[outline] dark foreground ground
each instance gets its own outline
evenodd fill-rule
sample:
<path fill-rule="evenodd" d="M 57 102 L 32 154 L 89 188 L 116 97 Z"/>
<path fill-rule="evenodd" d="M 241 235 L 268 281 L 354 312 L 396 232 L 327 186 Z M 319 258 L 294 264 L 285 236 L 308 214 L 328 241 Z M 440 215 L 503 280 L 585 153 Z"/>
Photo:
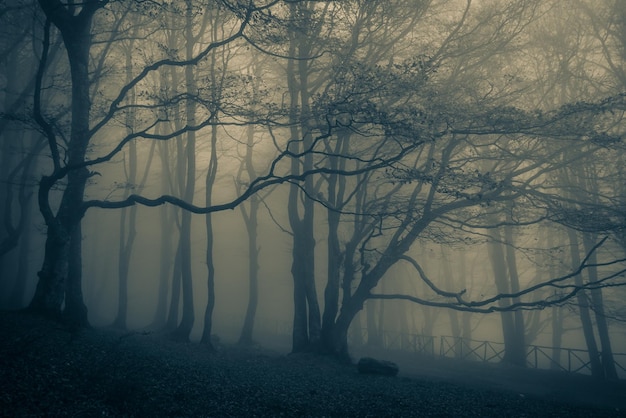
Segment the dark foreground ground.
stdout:
<path fill-rule="evenodd" d="M 139 417 L 182 416 L 250 417 L 254 416 L 463 417 L 609 417 L 626 416 L 626 387 L 621 383 L 602 385 L 577 376 L 563 375 L 550 384 L 552 376 L 539 374 L 541 381 L 532 382 L 526 373 L 516 377 L 497 368 L 488 369 L 469 366 L 474 379 L 457 372 L 464 366 L 432 362 L 407 368 L 396 378 L 359 375 L 354 367 L 310 354 L 286 356 L 259 349 L 242 349 L 223 347 L 216 353 L 210 353 L 201 344 L 185 344 L 172 342 L 156 334 L 126 333 L 109 330 L 72 331 L 59 324 L 23 314 L 0 312 L 0 415 L 13 417 L 28 416 L 135 416 Z M 563 381 L 563 387 L 545 391 L 541 389 L 555 385 Z"/>

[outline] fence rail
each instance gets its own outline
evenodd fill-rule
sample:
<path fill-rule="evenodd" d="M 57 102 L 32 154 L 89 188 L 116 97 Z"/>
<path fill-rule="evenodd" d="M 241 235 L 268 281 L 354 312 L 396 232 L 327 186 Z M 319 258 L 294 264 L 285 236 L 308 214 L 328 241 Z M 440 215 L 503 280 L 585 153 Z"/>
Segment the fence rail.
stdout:
<path fill-rule="evenodd" d="M 398 350 L 456 358 L 466 360 L 488 362 L 498 362 L 503 360 L 505 352 L 505 347 L 504 343 L 447 336 L 436 337 L 413 334 L 394 333 L 386 331 L 382 333 L 382 338 L 372 339 L 382 348 L 388 350 Z M 587 350 L 562 347 L 558 348 L 528 344 L 526 354 L 526 364 L 529 368 L 558 370 L 574 373 L 591 374 L 591 359 Z M 626 378 L 626 353 L 613 353 L 613 362 L 620 378 Z M 361 337 L 349 339 L 351 344 L 358 345 L 356 340 L 362 344 L 368 345 L 367 329 L 358 331 Z"/>
<path fill-rule="evenodd" d="M 365 346 L 372 345 L 385 350 L 399 351 L 443 357 L 451 357 L 466 360 L 488 362 L 498 362 L 504 359 L 505 347 L 503 343 L 490 341 L 468 339 L 459 337 L 445 336 L 438 337 L 387 331 L 370 336 L 366 327 L 360 329 L 351 329 L 348 338 L 349 346 Z M 562 348 L 534 345 L 528 345 L 526 353 L 526 364 L 529 368 L 558 370 L 574 373 L 591 374 L 591 363 L 589 352 L 583 349 Z M 286 337 L 291 335 L 291 325 L 283 322 L 274 322 L 264 330 L 269 333 Z M 612 353 L 614 364 L 620 378 L 626 379 L 626 353 Z"/>

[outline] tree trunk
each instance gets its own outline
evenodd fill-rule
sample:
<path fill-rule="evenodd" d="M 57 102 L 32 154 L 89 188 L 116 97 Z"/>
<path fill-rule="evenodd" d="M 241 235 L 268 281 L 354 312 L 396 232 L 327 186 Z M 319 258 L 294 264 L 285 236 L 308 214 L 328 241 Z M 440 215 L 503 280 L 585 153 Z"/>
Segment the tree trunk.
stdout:
<path fill-rule="evenodd" d="M 167 321 L 167 304 L 169 279 L 173 273 L 172 268 L 172 255 L 173 247 L 172 243 L 173 225 L 172 217 L 168 216 L 168 212 L 172 209 L 164 205 L 160 210 L 161 227 L 160 236 L 160 262 L 158 287 L 157 304 L 151 327 L 157 329 L 164 327 Z"/>
<path fill-rule="evenodd" d="M 348 345 L 348 332 L 351 324 L 355 317 L 363 308 L 363 303 L 365 300 L 365 295 L 361 293 L 354 297 L 347 303 L 342 305 L 341 310 L 333 328 L 333 333 L 332 346 L 328 347 L 329 351 L 341 359 L 350 360 Z M 369 302 L 373 302 L 371 299 Z"/>
<path fill-rule="evenodd" d="M 239 344 L 245 345 L 249 345 L 253 343 L 253 335 L 254 325 L 258 303 L 259 249 L 257 245 L 257 233 L 258 221 L 257 217 L 259 208 L 258 197 L 252 196 L 250 200 L 249 216 L 246 222 L 248 237 L 248 302 L 240 337 Z"/>
<path fill-rule="evenodd" d="M 288 216 L 293 235 L 292 266 L 291 270 L 294 283 L 294 316 L 292 352 L 308 350 L 311 344 L 315 344 L 320 340 L 321 321 L 315 282 L 315 238 L 313 202 L 305 196 L 302 205 L 302 217 L 299 212 L 300 188 L 296 185 L 291 183 L 288 200 Z M 287 77 L 290 99 L 291 142 L 289 147 L 291 151 L 297 153 L 307 149 L 312 145 L 312 139 L 304 115 L 309 115 L 308 64 L 305 59 L 296 62 L 291 58 L 287 64 Z M 290 32 L 289 57 L 308 57 L 308 40 L 302 33 Z M 299 159 L 293 158 L 291 162 L 291 173 L 295 174 L 312 169 L 313 162 L 311 153 L 307 153 L 301 166 Z M 308 194 L 313 192 L 312 177 L 308 176 L 303 185 Z M 299 7 L 309 6 L 291 4 L 291 14 L 296 17 Z M 300 130 L 297 123 L 302 123 Z"/>
<path fill-rule="evenodd" d="M 211 339 L 213 318 L 212 317 L 215 304 L 215 267 L 213 257 L 214 241 L 214 237 L 212 221 L 212 214 L 208 213 L 205 218 L 207 241 L 206 255 L 207 273 L 207 304 L 205 312 L 203 333 L 201 341 L 213 349 Z M 213 126 L 211 133 L 211 156 L 205 184 L 206 188 L 206 193 L 205 202 L 207 207 L 212 206 L 212 191 L 216 178 L 218 165 L 217 150 L 217 127 Z M 215 69 L 215 64 L 212 68 Z"/>
<path fill-rule="evenodd" d="M 472 314 L 469 312 L 463 312 L 461 315 L 461 320 L 462 328 L 461 337 L 466 340 L 472 340 L 472 324 L 471 322 L 472 318 Z M 460 258 L 460 262 L 459 269 L 462 272 L 467 272 L 467 265 L 466 254 L 467 253 L 463 252 Z M 472 264 L 469 276 L 472 277 L 474 272 L 475 264 Z M 466 283 L 465 286 L 470 286 L 470 284 Z M 464 276 L 467 277 L 467 275 Z"/>
<path fill-rule="evenodd" d="M 195 314 L 193 296 L 193 284 L 191 258 L 191 225 L 192 217 L 190 212 L 184 210 L 182 214 L 180 238 L 181 242 L 181 278 L 183 302 L 183 308 L 181 321 L 174 333 L 175 338 L 187 342 L 195 321 Z M 196 148 L 196 136 L 195 131 L 191 130 L 186 133 L 185 159 L 186 163 L 184 201 L 193 202 L 195 190 L 196 162 L 195 158 Z M 186 0 L 186 9 L 185 37 L 186 47 L 186 59 L 192 59 L 195 42 L 193 34 L 193 12 L 191 2 Z M 192 97 L 197 94 L 197 87 L 192 66 L 185 66 L 185 80 L 186 92 Z M 194 126 L 196 119 L 196 103 L 192 98 L 186 101 L 185 114 L 188 126 Z"/>
<path fill-rule="evenodd" d="M 551 326 L 552 334 L 551 338 L 552 342 L 552 358 L 550 366 L 551 370 L 561 370 L 561 350 L 563 331 L 563 308 L 560 306 L 555 306 L 551 308 Z M 555 264 L 548 257 L 544 257 L 544 261 L 548 263 L 549 267 L 548 272 L 548 278 L 557 277 L 557 270 Z M 547 230 L 546 237 L 547 246 L 550 250 L 555 247 L 555 241 L 554 234 Z"/>
<path fill-rule="evenodd" d="M 503 361 L 510 364 L 521 366 L 525 366 L 525 357 L 523 341 L 518 339 L 518 334 L 516 322 L 515 313 L 508 311 L 503 311 L 501 314 L 502 327 L 505 350 Z M 492 232 L 492 239 L 488 244 L 488 251 L 492 266 L 496 288 L 498 293 L 510 293 L 510 287 L 509 276 L 507 268 L 506 259 L 500 234 L 497 229 Z M 508 305 L 510 301 L 501 299 L 498 304 L 503 307 Z"/>
<path fill-rule="evenodd" d="M 593 309 L 595 316 L 598 333 L 601 345 L 601 360 L 605 378 L 611 380 L 617 380 L 618 376 L 613 355 L 611 344 L 609 328 L 604 311 L 604 305 L 603 301 L 602 288 L 595 288 L 590 291 Z M 589 263 L 593 266 L 588 267 L 587 271 L 589 282 L 595 282 L 598 280 L 597 267 L 592 265 L 597 264 L 597 255 L 595 251 L 589 259 Z M 588 254 L 596 243 L 596 238 L 589 233 L 583 233 L 583 239 L 585 251 Z"/>
<path fill-rule="evenodd" d="M 600 379 L 604 379 L 604 372 L 597 345 L 594 334 L 593 325 L 589 309 L 589 304 L 588 297 L 585 291 L 579 291 L 576 296 L 578 304 L 580 317 L 584 336 L 589 353 L 592 376 Z M 570 243 L 570 252 L 572 267 L 577 268 L 580 266 L 581 262 L 578 238 L 576 231 L 568 228 L 567 232 Z M 582 277 L 579 273 L 575 278 L 575 282 L 576 286 L 583 286 L 583 281 Z"/>
<path fill-rule="evenodd" d="M 181 320 L 174 332 L 173 337 L 178 340 L 184 341 L 188 341 L 195 320 L 195 316 L 193 296 L 193 285 L 191 259 L 191 215 L 188 211 L 183 211 L 181 225 L 181 250 L 180 260 L 181 274 L 182 306 L 182 315 Z"/>
<path fill-rule="evenodd" d="M 292 352 L 299 352 L 308 349 L 309 345 L 309 337 L 307 317 L 307 303 L 306 288 L 304 280 L 305 270 L 306 267 L 303 264 L 303 257 L 302 242 L 294 239 L 292 254 L 293 258 L 291 271 L 294 284 L 294 313 L 292 339 Z M 297 224 L 296 229 L 292 228 L 293 232 L 296 237 L 296 231 L 299 226 Z"/>
<path fill-rule="evenodd" d="M 341 217 L 339 210 L 343 205 L 345 189 L 345 178 L 335 174 L 330 174 L 328 181 L 328 201 L 329 207 L 327 211 L 328 226 L 327 251 L 327 281 L 324 293 L 324 310 L 322 320 L 322 329 L 321 333 L 322 345 L 328 346 L 332 339 L 332 331 L 339 309 L 339 297 L 342 262 L 344 258 L 339 239 L 339 228 Z M 334 151 L 347 153 L 350 138 L 349 134 L 341 134 L 338 138 Z M 337 158 L 329 157 L 331 171 L 345 168 L 345 163 Z M 353 272 L 351 262 L 347 262 L 344 270 L 352 279 Z M 344 291 L 350 294 L 351 278 L 345 285 Z"/>
<path fill-rule="evenodd" d="M 47 230 L 43 265 L 41 269 L 38 273 L 39 278 L 34 295 L 29 305 L 29 309 L 46 314 L 60 317 L 62 305 L 64 300 L 64 287 L 68 272 L 69 254 L 69 234 L 58 223 L 56 219 L 47 225 Z"/>
<path fill-rule="evenodd" d="M 171 296 L 166 328 L 173 331 L 177 328 L 179 320 L 179 313 L 180 309 L 182 273 L 181 270 L 181 254 L 182 252 L 181 247 L 182 243 L 179 240 L 175 257 L 173 270 L 172 272 L 173 276 L 171 286 Z"/>
<path fill-rule="evenodd" d="M 52 212 L 49 201 L 50 190 L 60 178 L 57 171 L 50 176 L 45 177 L 40 181 L 39 205 L 48 229 L 45 248 L 44 260 L 35 294 L 30 304 L 30 309 L 56 314 L 60 313 L 62 304 L 65 298 L 66 313 L 65 317 L 75 324 L 88 325 L 86 308 L 82 299 L 81 282 L 82 278 L 80 253 L 82 248 L 79 224 L 84 214 L 82 207 L 84 192 L 89 173 L 86 167 L 69 171 L 66 185 L 56 216 Z M 47 17 L 61 32 L 69 61 L 71 77 L 71 112 L 70 137 L 66 152 L 68 165 L 79 165 L 84 162 L 90 139 L 89 127 L 91 102 L 89 95 L 90 85 L 89 68 L 91 41 L 91 27 L 93 15 L 100 6 L 98 2 L 89 1 L 83 7 L 80 14 L 74 16 L 71 11 L 52 2 L 40 0 L 40 4 Z M 63 294 L 66 288 L 70 292 Z"/>
<path fill-rule="evenodd" d="M 249 345 L 253 343 L 253 337 L 254 325 L 258 303 L 259 290 L 258 287 L 259 261 L 259 256 L 260 252 L 257 245 L 259 200 L 257 196 L 250 197 L 249 213 L 245 218 L 245 222 L 248 235 L 248 302 L 241 332 L 238 344 Z M 251 150 L 250 144 L 247 149 Z"/>
<path fill-rule="evenodd" d="M 133 247 L 136 236 L 136 221 L 137 207 L 133 206 L 130 208 L 122 208 L 120 219 L 120 240 L 118 256 L 118 310 L 114 325 L 121 329 L 126 329 L 127 325 L 128 297 L 128 285 L 130 265 Z M 127 173 L 126 182 L 126 186 L 124 192 L 124 199 L 130 195 L 130 189 L 137 181 L 137 145 L 135 141 L 131 141 L 128 145 L 128 170 L 123 170 Z M 126 84 L 131 83 L 133 76 L 132 55 L 134 42 L 131 37 L 125 56 Z M 131 110 L 126 114 L 126 134 L 131 136 L 134 131 L 135 123 L 135 112 Z M 129 95 L 129 105 L 135 105 L 135 97 L 132 91 Z M 133 30 L 133 36 L 136 36 L 137 30 Z"/>
<path fill-rule="evenodd" d="M 19 246 L 19 250 L 17 262 L 17 269 L 12 291 L 10 293 L 10 301 L 16 309 L 24 307 L 27 283 L 29 278 L 29 254 L 31 249 L 32 231 L 24 230 L 21 235 Z M 29 196 L 21 207 L 21 216 L 28 220 L 26 223 L 27 225 L 33 223 L 34 210 L 32 200 Z"/>
<path fill-rule="evenodd" d="M 128 242 L 126 233 L 127 215 L 128 209 L 124 207 L 121 211 L 120 222 L 120 239 L 118 255 L 118 308 L 116 317 L 112 326 L 122 329 L 126 329 L 127 312 L 128 306 L 128 278 L 131 248 L 127 246 Z"/>
<path fill-rule="evenodd" d="M 442 246 L 441 250 L 442 260 L 441 266 L 443 271 L 444 281 L 447 289 L 455 289 L 455 281 L 450 266 L 450 262 L 446 258 L 446 254 Z M 461 329 L 460 325 L 457 311 L 451 309 L 447 309 L 450 321 L 450 326 L 451 332 L 453 337 L 457 338 L 461 338 Z M 454 353 L 458 355 L 461 353 Z"/>
<path fill-rule="evenodd" d="M 35 216 L 32 196 L 33 188 L 29 186 L 27 181 L 32 175 L 35 169 L 36 162 L 34 157 L 37 139 L 32 138 L 32 144 L 23 147 L 23 153 L 30 153 L 22 169 L 21 178 L 19 187 L 17 200 L 19 207 L 19 220 L 15 232 L 20 235 L 18 257 L 16 263 L 15 281 L 10 292 L 7 291 L 9 306 L 16 309 L 24 307 L 26 293 L 27 283 L 29 279 L 30 267 L 29 253 L 30 253 L 34 231 L 29 227 L 35 223 L 34 216 Z M 0 277 L 5 277 L 2 272 L 2 268 L 0 265 Z M 9 202 L 14 198 L 6 196 Z M 2 254 L 0 254 L 0 259 L 2 259 Z"/>
<path fill-rule="evenodd" d="M 173 247 L 172 237 L 174 233 L 174 229 L 176 216 L 176 209 L 165 205 L 159 209 L 161 222 L 160 237 L 160 257 L 159 282 L 156 311 L 154 317 L 152 327 L 158 329 L 166 326 L 168 314 L 168 290 L 170 282 L 170 277 L 176 273 L 176 269 L 172 269 L 172 261 L 176 259 L 176 256 L 172 257 Z M 161 164 L 161 191 L 163 195 L 173 193 L 173 187 L 172 172 L 170 168 L 170 155 L 168 142 L 161 142 L 157 145 L 160 147 L 159 153 Z M 161 76 L 161 87 L 166 84 L 165 76 L 162 71 Z M 174 322 L 177 324 L 177 317 Z"/>
<path fill-rule="evenodd" d="M 72 232 L 70 239 L 69 252 L 68 279 L 66 283 L 65 296 L 65 308 L 63 314 L 66 320 L 76 326 L 88 326 L 87 309 L 83 301 L 82 282 L 82 228 L 79 222 Z"/>
<path fill-rule="evenodd" d="M 324 292 L 324 311 L 322 319 L 322 334 L 323 344 L 329 343 L 332 338 L 332 328 L 335 322 L 339 307 L 339 293 L 342 255 L 338 235 L 338 230 L 340 218 L 339 213 L 331 209 L 327 211 L 328 220 L 327 271 L 328 280 Z"/>
<path fill-rule="evenodd" d="M 373 347 L 382 347 L 382 328 L 381 330 L 382 322 L 377 321 L 377 312 L 381 309 L 382 301 L 370 300 L 365 304 L 366 315 L 367 333 L 367 345 Z M 378 319 L 380 319 L 379 315 Z"/>
<path fill-rule="evenodd" d="M 513 352 L 507 351 L 510 355 L 509 359 L 511 363 L 519 366 L 526 367 L 526 329 L 523 312 L 520 309 L 513 312 L 514 328 L 514 344 L 511 348 Z M 506 246 L 505 249 L 506 260 L 510 290 L 513 294 L 520 291 L 519 278 L 514 243 L 513 228 L 507 224 L 504 228 Z M 507 219 L 508 222 L 513 222 L 511 215 L 513 209 L 510 202 L 508 202 Z M 520 298 L 513 298 L 512 303 L 520 303 Z"/>

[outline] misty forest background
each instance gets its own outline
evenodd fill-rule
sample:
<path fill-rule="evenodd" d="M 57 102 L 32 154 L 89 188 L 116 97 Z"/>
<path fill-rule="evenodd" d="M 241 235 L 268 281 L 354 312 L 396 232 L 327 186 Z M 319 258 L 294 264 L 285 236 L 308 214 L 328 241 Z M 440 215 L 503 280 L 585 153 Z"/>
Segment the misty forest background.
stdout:
<path fill-rule="evenodd" d="M 524 366 L 527 344 L 588 349 L 594 376 L 617 378 L 612 352 L 625 352 L 626 154 L 622 137 L 626 126 L 626 2 L 619 0 L 480 0 L 194 1 L 11 0 L 0 3 L 0 306 L 5 309 L 25 308 L 79 325 L 111 325 L 127 329 L 168 329 L 174 338 L 212 344 L 211 335 L 251 345 L 274 324 L 290 323 L 291 351 L 313 350 L 347 356 L 351 332 L 372 345 L 387 331 L 504 341 L 506 362 Z"/>

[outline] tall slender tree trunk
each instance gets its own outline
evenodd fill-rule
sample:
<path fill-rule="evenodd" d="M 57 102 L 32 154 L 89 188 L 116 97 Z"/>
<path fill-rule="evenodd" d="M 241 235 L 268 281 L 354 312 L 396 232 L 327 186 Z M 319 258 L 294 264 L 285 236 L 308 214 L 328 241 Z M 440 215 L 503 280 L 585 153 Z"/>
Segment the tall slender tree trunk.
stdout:
<path fill-rule="evenodd" d="M 18 176 L 16 172 L 7 179 L 7 193 L 3 196 L 6 200 L 5 208 L 10 213 L 4 214 L 9 216 L 8 223 L 12 225 L 12 214 L 13 200 L 17 200 L 18 208 L 18 219 L 13 231 L 8 232 L 14 234 L 19 237 L 18 255 L 15 265 L 16 269 L 12 286 L 10 292 L 7 287 L 8 283 L 2 283 L 6 290 L 5 295 L 9 298 L 4 304 L 10 308 L 24 308 L 27 284 L 29 280 L 30 266 L 29 256 L 31 249 L 34 232 L 31 227 L 35 220 L 33 197 L 33 188 L 28 183 L 36 167 L 35 152 L 39 138 L 32 135 L 27 135 L 20 141 L 22 154 L 26 156 L 22 165 L 17 195 L 17 199 L 14 199 L 11 183 L 15 180 L 11 179 Z M 1 261 L 6 253 L 0 253 L 0 277 L 9 277 L 8 271 L 3 274 Z"/>
<path fill-rule="evenodd" d="M 174 264 L 172 274 L 171 293 L 170 306 L 168 312 L 166 327 L 169 330 L 175 330 L 179 322 L 179 316 L 181 296 L 181 285 L 182 279 L 181 258 L 182 249 L 180 240 L 179 240 L 174 260 Z"/>
<path fill-rule="evenodd" d="M 240 206 L 248 235 L 248 302 L 241 332 L 239 340 L 239 344 L 246 345 L 252 344 L 255 318 L 258 305 L 259 289 L 259 260 L 260 250 L 257 243 L 258 237 L 258 228 L 259 196 L 253 195 L 249 200 L 249 208 L 247 212 L 244 206 Z M 245 164 L 249 179 L 256 178 L 257 174 L 253 164 L 254 128 L 251 124 L 247 129 L 247 143 L 245 159 Z"/>
<path fill-rule="evenodd" d="M 214 237 L 212 219 L 212 213 L 207 213 L 205 218 L 207 241 L 206 255 L 207 273 L 207 304 L 205 312 L 203 333 L 201 339 L 202 342 L 213 348 L 211 340 L 213 317 L 213 312 L 215 305 L 215 266 L 213 257 L 214 245 Z M 212 191 L 216 179 L 218 166 L 217 149 L 217 127 L 213 126 L 211 134 L 211 152 L 210 161 L 205 183 L 206 187 L 206 195 L 205 202 L 207 207 L 212 206 Z"/>
<path fill-rule="evenodd" d="M 309 342 L 315 345 L 319 342 L 321 335 L 321 318 L 315 279 L 315 232 L 314 203 L 312 199 L 306 197 L 303 201 L 303 214 L 301 228 L 301 235 L 296 238 L 304 241 L 301 256 L 304 269 L 304 280 L 308 310 L 308 324 Z M 308 60 L 298 60 L 300 83 L 300 99 L 303 121 L 301 132 L 303 139 L 302 144 L 305 151 L 313 146 L 312 134 L 307 122 L 311 113 L 308 76 Z M 307 176 L 304 181 L 304 188 L 307 196 L 315 195 L 312 176 Z M 313 170 L 313 156 L 310 152 L 304 156 L 303 172 Z M 301 42 L 299 54 L 302 57 L 310 57 L 311 53 L 308 42 Z"/>
<path fill-rule="evenodd" d="M 379 312 L 382 307 L 381 301 L 371 300 L 365 303 L 367 332 L 367 345 L 373 347 L 382 347 L 382 328 L 381 330 L 382 323 L 379 321 L 381 317 Z"/>
<path fill-rule="evenodd" d="M 175 230 L 180 231 L 180 224 L 178 216 L 179 211 L 178 207 L 169 207 L 165 205 L 160 208 L 161 224 L 162 225 L 160 239 L 161 244 L 160 255 L 159 289 L 157 299 L 157 305 L 153 322 L 155 328 L 164 327 L 169 330 L 175 329 L 178 324 L 178 320 L 180 296 L 180 262 L 179 247 L 178 243 L 174 252 L 173 238 Z M 159 142 L 161 167 L 162 171 L 161 182 L 161 188 L 162 194 L 182 194 L 184 190 L 184 178 L 180 177 L 179 170 L 171 168 L 172 156 L 170 148 L 170 141 Z M 171 90 L 175 93 L 178 89 L 179 84 L 176 69 L 159 69 L 159 79 L 160 89 L 167 91 Z M 174 140 L 176 151 L 176 167 L 180 167 L 184 162 L 181 137 Z M 178 31 L 172 31 L 168 37 L 168 47 L 172 50 L 177 49 Z M 181 128 L 179 106 L 173 106 L 174 119 L 174 126 L 177 131 Z M 157 134 L 162 133 L 163 128 L 160 123 L 157 127 Z M 177 27 L 172 16 L 172 27 Z M 168 294 L 171 295 L 168 310 Z"/>
<path fill-rule="evenodd" d="M 462 328 L 461 337 L 466 340 L 472 340 L 472 314 L 469 312 L 463 312 L 461 315 L 461 322 Z M 467 267 L 466 252 L 464 251 L 461 256 L 459 266 L 459 271 L 464 272 L 468 271 Z M 475 264 L 473 264 L 469 273 L 470 277 L 473 277 L 473 271 L 475 267 Z M 465 277 L 469 276 L 466 273 Z M 466 281 L 466 286 L 469 286 Z"/>
<path fill-rule="evenodd" d="M 341 251 L 338 232 L 340 217 L 339 213 L 332 209 L 327 210 L 328 221 L 327 270 L 327 282 L 324 293 L 324 300 L 325 302 L 322 320 L 322 344 L 327 347 L 332 341 L 332 329 L 334 325 L 339 308 L 339 293 L 341 273 L 342 252 Z M 333 182 L 329 188 L 329 196 L 333 196 L 334 192 Z M 334 206 L 335 201 L 329 204 Z M 337 181 L 332 179 L 330 181 Z"/>
<path fill-rule="evenodd" d="M 551 337 L 552 345 L 552 360 L 550 366 L 551 369 L 556 370 L 561 370 L 561 350 L 563 331 L 563 311 L 561 306 L 555 306 L 551 308 L 551 329 L 552 333 Z M 547 257 L 544 257 L 544 261 L 549 265 L 548 273 L 548 277 L 557 277 L 557 270 L 554 262 Z M 555 233 L 551 233 L 551 231 L 547 231 L 545 237 L 548 249 L 554 248 L 556 242 L 555 237 Z"/>
<path fill-rule="evenodd" d="M 181 245 L 181 278 L 183 305 L 181 321 L 174 333 L 174 337 L 187 342 L 195 321 L 195 310 L 194 306 L 191 252 L 191 228 L 192 216 L 190 212 L 183 211 L 181 219 L 181 229 L 180 233 Z M 184 200 L 192 203 L 195 192 L 196 160 L 195 158 L 196 146 L 196 136 L 195 131 L 191 130 L 186 133 L 185 155 L 186 165 Z M 192 59 L 195 42 L 193 34 L 193 10 L 191 2 L 186 0 L 186 20 L 185 27 L 186 55 L 187 59 Z M 192 66 L 185 66 L 185 83 L 187 93 L 192 97 L 197 94 L 197 87 Z M 192 99 L 187 99 L 185 110 L 186 121 L 189 126 L 194 126 L 196 119 L 196 102 Z"/>
<path fill-rule="evenodd" d="M 321 332 L 322 344 L 325 349 L 332 347 L 333 329 L 339 309 L 339 294 L 341 283 L 341 269 L 345 254 L 341 249 L 339 234 L 339 228 L 341 217 L 340 210 L 343 203 L 345 191 L 345 178 L 336 174 L 330 174 L 328 181 L 328 206 L 327 213 L 328 230 L 327 247 L 327 281 L 324 292 L 324 310 L 322 318 L 322 328 Z M 338 136 L 334 150 L 338 154 L 348 155 L 350 134 L 343 133 Z M 334 172 L 339 169 L 345 169 L 345 163 L 337 158 L 329 157 L 330 169 Z M 352 266 L 346 261 L 345 271 L 349 274 L 353 274 L 351 270 Z M 347 281 L 345 290 L 349 295 L 351 279 Z"/>
<path fill-rule="evenodd" d="M 590 291 L 592 304 L 596 322 L 599 337 L 601 345 L 601 360 L 605 379 L 617 380 L 618 376 L 615 364 L 611 343 L 609 327 L 604 311 L 604 305 L 602 292 L 602 288 L 595 288 Z M 592 265 L 597 264 L 597 255 L 595 251 L 588 260 L 591 266 L 587 268 L 589 282 L 596 282 L 598 279 L 597 267 Z M 596 237 L 589 233 L 584 233 L 582 237 L 586 254 L 590 252 L 596 243 Z"/>
<path fill-rule="evenodd" d="M 162 227 L 160 233 L 160 243 L 159 258 L 160 262 L 157 300 L 157 304 L 151 327 L 157 329 L 164 327 L 166 324 L 168 311 L 167 306 L 170 278 L 173 273 L 172 269 L 173 253 L 172 237 L 173 231 L 173 225 L 172 216 L 169 215 L 171 209 L 164 205 L 160 210 L 160 220 Z"/>
<path fill-rule="evenodd" d="M 525 366 L 525 358 L 523 344 L 523 340 L 519 342 L 516 323 L 515 312 L 503 311 L 501 317 L 503 336 L 505 347 L 504 362 L 521 366 Z M 495 282 L 498 293 L 510 293 L 510 284 L 504 247 L 500 233 L 497 229 L 492 232 L 492 239 L 487 245 L 494 275 Z M 505 307 L 512 301 L 500 299 L 499 305 Z"/>
<path fill-rule="evenodd" d="M 215 50 L 208 56 L 208 67 L 211 86 L 211 100 L 214 105 L 211 109 L 212 117 L 210 160 L 205 180 L 205 204 L 207 208 L 213 205 L 213 190 L 217 179 L 218 167 L 218 124 L 220 116 L 220 105 L 224 87 L 224 77 L 228 68 L 228 49 L 224 48 L 219 51 Z M 216 276 L 215 272 L 214 249 L 215 239 L 213 225 L 213 213 L 207 213 L 205 217 L 205 223 L 207 243 L 205 257 L 207 268 L 207 303 L 204 316 L 204 326 L 201 341 L 210 348 L 214 349 L 211 338 L 213 325 L 213 314 L 216 302 L 215 285 Z M 221 12 L 217 7 L 206 14 L 204 24 L 211 23 L 211 37 L 213 41 L 219 40 L 221 27 Z M 191 24 L 190 19 L 187 24 Z"/>
<path fill-rule="evenodd" d="M 118 309 L 114 325 L 119 328 L 126 329 L 127 325 L 128 297 L 128 283 L 132 252 L 134 243 L 136 236 L 136 220 L 137 206 L 121 209 L 120 224 L 120 241 L 118 255 Z M 137 181 L 137 145 L 135 141 L 131 141 L 128 146 L 129 151 L 127 160 L 128 168 L 126 172 L 126 187 L 124 193 L 125 198 L 130 195 L 130 187 L 135 185 Z M 138 34 L 135 28 L 125 55 L 126 84 L 131 83 L 133 76 L 133 68 L 132 55 L 134 43 L 133 38 Z M 131 110 L 126 115 L 126 125 L 127 135 L 133 134 L 135 124 L 135 112 Z M 129 95 L 129 105 L 135 105 L 135 97 L 133 91 Z"/>
<path fill-rule="evenodd" d="M 313 202 L 305 197 L 302 204 L 302 216 L 300 216 L 300 188 L 296 185 L 291 183 L 288 200 L 288 216 L 293 235 L 292 264 L 291 271 L 294 283 L 294 314 L 292 352 L 308 350 L 312 344 L 317 344 L 320 338 L 321 320 L 315 285 L 315 254 L 314 209 Z M 308 64 L 305 59 L 297 61 L 290 58 L 287 65 L 287 77 L 290 99 L 291 142 L 290 151 L 297 153 L 305 150 L 312 145 L 312 138 L 305 121 L 309 111 Z M 309 57 L 307 44 L 309 40 L 301 33 L 293 30 L 290 35 L 289 57 Z M 312 157 L 309 152 L 304 158 L 302 165 L 298 158 L 292 159 L 291 172 L 295 174 L 312 169 Z M 291 14 L 295 17 L 300 12 L 307 13 L 306 5 L 291 4 Z M 303 185 L 308 194 L 313 191 L 312 179 L 308 176 Z"/>
<path fill-rule="evenodd" d="M 452 271 L 450 267 L 450 262 L 446 258 L 446 254 L 442 246 L 441 250 L 442 260 L 441 268 L 443 272 L 444 280 L 447 289 L 455 289 L 454 284 L 455 282 Z M 449 317 L 452 336 L 456 338 L 461 338 L 461 327 L 459 321 L 458 314 L 455 310 L 451 309 L 447 309 Z M 456 353 L 454 354 L 458 355 L 461 353 Z"/>
<path fill-rule="evenodd" d="M 589 354 L 591 367 L 592 376 L 602 379 L 604 378 L 604 372 L 596 340 L 594 334 L 593 323 L 590 313 L 588 296 L 585 291 L 579 291 L 576 296 L 578 304 L 579 312 L 584 336 Z M 578 237 L 576 231 L 568 228 L 567 232 L 570 244 L 570 255 L 573 268 L 580 266 L 581 261 Z M 583 285 L 583 279 L 580 273 L 575 278 L 575 283 L 578 287 Z"/>
<path fill-rule="evenodd" d="M 513 314 L 514 327 L 513 334 L 514 343 L 507 352 L 510 355 L 508 359 L 514 364 L 519 366 L 526 367 L 526 329 L 523 312 L 517 309 Z M 510 290 L 513 294 L 520 291 L 519 276 L 517 266 L 515 243 L 515 239 L 513 233 L 513 229 L 511 225 L 504 226 L 504 235 L 506 244 L 505 248 L 505 252 L 508 275 Z M 507 219 L 509 223 L 513 223 L 512 214 L 513 209 L 512 202 L 508 202 Z M 520 298 L 513 298 L 512 303 L 520 303 Z"/>
<path fill-rule="evenodd" d="M 118 252 L 118 307 L 116 317 L 113 324 L 116 328 L 126 329 L 127 325 L 128 295 L 128 277 L 130 266 L 130 260 L 132 248 L 128 246 L 131 236 L 135 237 L 132 229 L 127 235 L 126 230 L 128 221 L 127 220 L 128 208 L 122 208 L 120 215 L 120 240 Z"/>
<path fill-rule="evenodd" d="M 177 268 L 180 263 L 178 251 L 174 252 L 173 235 L 178 221 L 176 208 L 164 205 L 159 209 L 161 222 L 160 237 L 160 262 L 157 304 L 152 326 L 157 329 L 164 327 L 173 330 L 178 322 L 178 303 L 179 297 L 174 298 L 174 284 L 172 279 L 172 296 L 171 305 L 176 304 L 175 313 L 170 310 L 168 319 L 168 297 L 170 286 L 170 279 L 174 276 L 178 276 Z M 176 183 L 171 165 L 170 141 L 158 142 L 161 171 L 161 194 L 169 194 L 176 193 Z M 160 89 L 168 89 L 169 81 L 167 77 L 168 71 L 161 70 L 159 75 Z M 162 133 L 162 125 L 157 125 L 157 134 Z M 178 283 L 177 289 L 181 288 Z"/>

